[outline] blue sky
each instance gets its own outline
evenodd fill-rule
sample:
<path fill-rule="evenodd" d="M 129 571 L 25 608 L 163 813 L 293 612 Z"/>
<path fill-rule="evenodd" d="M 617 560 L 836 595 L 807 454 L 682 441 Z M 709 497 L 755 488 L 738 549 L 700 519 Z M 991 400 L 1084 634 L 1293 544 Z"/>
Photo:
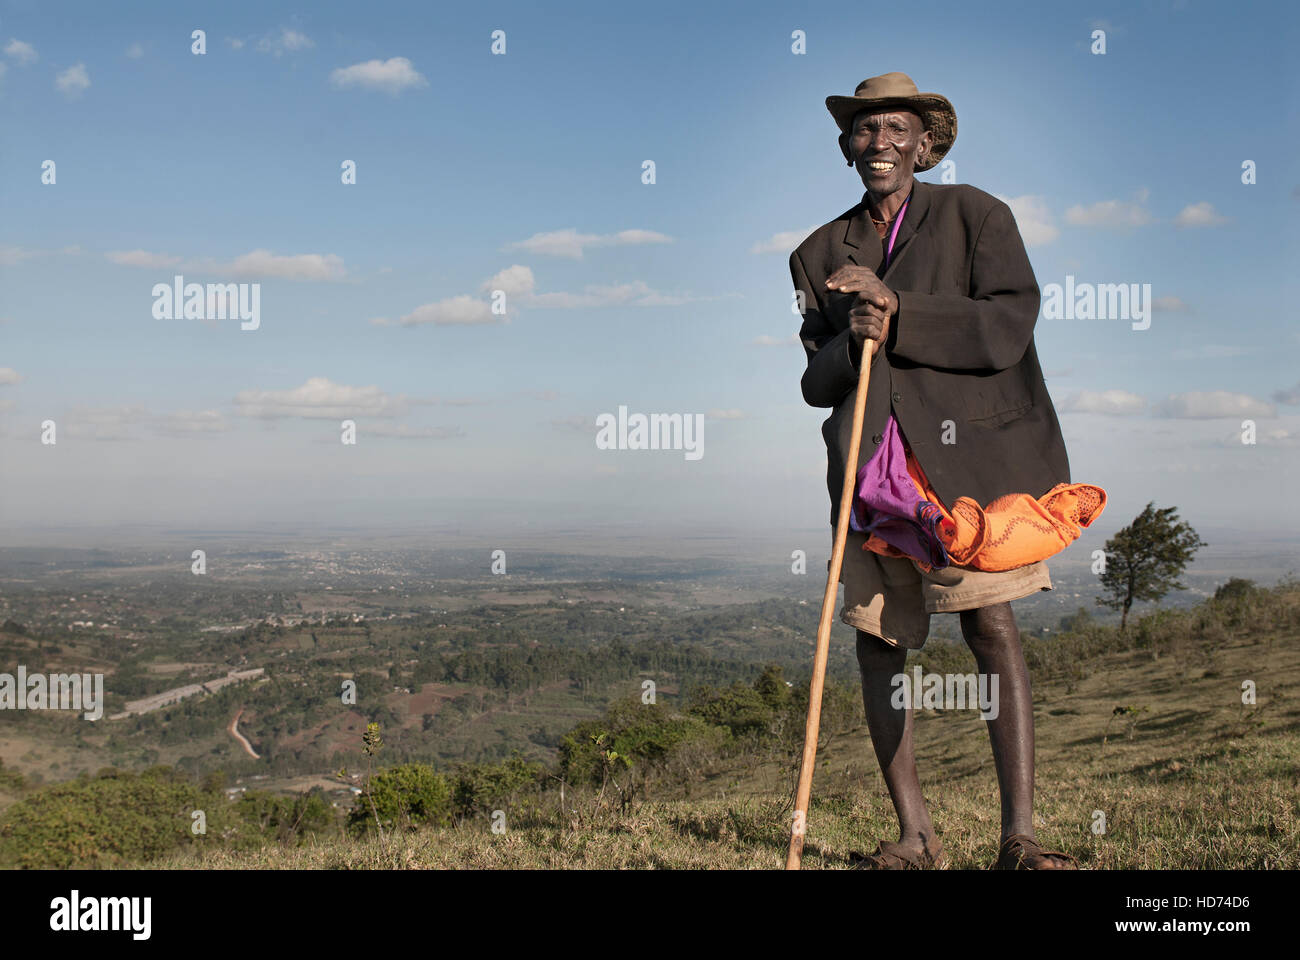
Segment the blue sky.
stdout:
<path fill-rule="evenodd" d="M 1297 14 L 1285 4 L 928 4 L 923 13 L 829 4 L 570 5 L 310 4 L 58 4 L 0 3 L 0 526 L 74 526 L 150 520 L 176 524 L 571 521 L 818 529 L 827 516 L 820 412 L 803 404 L 786 256 L 806 232 L 858 202 L 863 187 L 839 156 L 824 99 L 876 74 L 899 69 L 956 105 L 955 178 L 1010 200 L 1040 282 L 1150 283 L 1159 308 L 1144 332 L 1121 320 L 1039 321 L 1036 345 L 1065 430 L 1074 479 L 1104 485 L 1113 499 L 1097 533 L 1114 530 L 1154 499 L 1202 525 L 1277 530 L 1259 503 L 1296 478 L 1300 436 L 1300 327 L 1296 326 Z M 179 273 L 189 281 L 261 283 L 261 328 L 242 332 L 237 321 L 155 320 L 151 287 Z M 595 418 L 623 404 L 633 411 L 705 414 L 705 455 L 595 449 Z M 487 312 L 487 289 L 510 287 L 506 321 Z M 338 442 L 343 417 L 358 421 L 358 445 Z M 38 442 L 44 419 L 59 425 L 55 448 Z M 1257 421 L 1257 444 L 1240 443 L 1240 422 Z M 1089 53 L 1093 29 L 1106 30 L 1106 55 Z M 340 183 L 342 161 L 356 161 L 356 185 Z M 791 53 L 792 31 L 806 31 L 807 54 Z M 505 30 L 506 54 L 490 53 L 492 31 Z M 193 29 L 206 31 L 206 54 L 191 53 Z M 56 161 L 56 184 L 41 184 L 43 161 Z M 1240 182 L 1244 160 L 1256 162 L 1257 184 Z M 642 183 L 642 161 L 655 161 L 656 183 Z"/>

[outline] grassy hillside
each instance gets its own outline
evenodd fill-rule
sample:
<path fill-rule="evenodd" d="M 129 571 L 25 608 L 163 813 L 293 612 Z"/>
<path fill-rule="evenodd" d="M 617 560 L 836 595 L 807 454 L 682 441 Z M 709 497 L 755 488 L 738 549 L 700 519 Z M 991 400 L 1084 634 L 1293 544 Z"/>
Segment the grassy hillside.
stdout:
<path fill-rule="evenodd" d="M 1164 613 L 1145 618 L 1125 639 L 1104 627 L 1076 637 L 1026 643 L 1035 678 L 1038 775 L 1037 812 L 1041 840 L 1076 854 L 1085 868 L 1268 869 L 1300 867 L 1300 591 L 1292 584 L 1182 614 Z M 158 862 L 160 866 L 207 868 L 779 868 L 783 863 L 795 763 L 786 746 L 761 748 L 706 764 L 695 776 L 659 784 L 654 797 L 626 811 L 571 798 L 563 813 L 549 793 L 547 802 L 507 812 L 506 832 L 493 834 L 487 817 L 376 838 L 316 837 L 298 846 L 232 851 L 196 847 Z M 953 868 L 984 868 L 992 862 L 998 838 L 998 796 L 984 725 L 975 713 L 923 711 L 917 722 L 918 759 L 928 800 Z M 849 850 L 872 849 L 877 838 L 894 838 L 892 812 L 863 725 L 834 736 L 820 753 L 805 862 L 807 868 L 846 868 Z M 921 660 L 930 670 L 963 664 L 963 648 L 937 648 Z M 1257 704 L 1242 704 L 1243 682 L 1255 683 Z M 1105 814 L 1105 833 L 1093 833 L 1095 810 Z"/>

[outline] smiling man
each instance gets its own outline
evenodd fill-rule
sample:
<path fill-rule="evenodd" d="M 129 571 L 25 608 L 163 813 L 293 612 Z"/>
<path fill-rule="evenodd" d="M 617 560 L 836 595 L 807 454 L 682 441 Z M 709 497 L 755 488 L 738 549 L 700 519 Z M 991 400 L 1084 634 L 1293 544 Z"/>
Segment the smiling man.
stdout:
<path fill-rule="evenodd" d="M 982 506 L 1013 492 L 1037 497 L 1070 480 L 1067 454 L 1032 342 L 1040 292 L 1009 206 L 972 186 L 926 184 L 913 177 L 941 162 L 956 137 L 956 114 L 946 97 L 921 93 L 906 74 L 892 73 L 863 81 L 852 96 L 831 96 L 825 101 L 840 130 L 839 149 L 867 188 L 861 202 L 809 236 L 791 256 L 790 265 L 803 316 L 800 335 L 808 360 L 801 387 L 807 404 L 834 410 L 821 428 L 827 447 L 832 531 L 836 524 L 864 344 L 870 341 L 871 379 L 857 470 L 897 442 L 948 510 L 963 496 Z M 1073 868 L 1074 858 L 1038 845 L 1033 826 L 1034 745 L 1031 688 L 1010 601 L 1052 588 L 1042 560 L 996 573 L 945 562 L 930 564 L 868 545 L 870 531 L 856 526 L 849 534 L 841 577 L 845 590 L 841 619 L 855 628 L 866 715 L 875 751 L 900 822 L 899 841 L 884 841 L 860 862 L 870 868 L 907 869 L 941 865 L 945 859 L 921 791 L 914 758 L 911 709 L 891 706 L 892 677 L 903 673 L 907 651 L 924 645 L 933 613 L 957 613 L 981 674 L 998 676 L 999 705 L 988 725 L 1001 796 L 1002 841 L 995 867 L 1026 869 Z"/>

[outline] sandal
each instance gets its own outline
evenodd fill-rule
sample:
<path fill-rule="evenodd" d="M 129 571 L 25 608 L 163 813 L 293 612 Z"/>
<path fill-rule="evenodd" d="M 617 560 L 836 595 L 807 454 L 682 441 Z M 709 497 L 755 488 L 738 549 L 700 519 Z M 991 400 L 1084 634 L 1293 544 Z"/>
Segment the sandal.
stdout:
<path fill-rule="evenodd" d="M 852 869 L 879 870 L 915 870 L 939 868 L 945 864 L 946 860 L 941 849 L 937 854 L 931 854 L 928 849 L 923 849 L 919 855 L 898 843 L 881 840 L 873 854 L 865 854 L 855 851 L 848 854 L 853 864 Z"/>
<path fill-rule="evenodd" d="M 1015 834 L 1008 837 L 1002 842 L 997 859 L 992 868 L 1006 870 L 1078 869 L 1077 860 L 1071 855 L 1058 851 L 1046 850 L 1031 837 L 1021 834 Z M 1059 867 L 1050 867 L 1042 865 L 1049 858 L 1055 858 L 1064 862 Z"/>

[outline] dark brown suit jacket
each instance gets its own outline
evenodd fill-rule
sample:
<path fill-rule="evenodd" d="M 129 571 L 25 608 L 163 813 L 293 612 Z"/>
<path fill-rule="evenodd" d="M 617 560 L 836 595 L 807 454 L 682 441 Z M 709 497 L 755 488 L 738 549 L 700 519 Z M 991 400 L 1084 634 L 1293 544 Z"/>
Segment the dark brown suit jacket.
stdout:
<path fill-rule="evenodd" d="M 946 508 L 963 495 L 983 505 L 1006 493 L 1026 493 L 1038 498 L 1056 484 L 1070 481 L 1064 439 L 1038 363 L 1033 337 L 1040 299 L 1039 289 L 1011 211 L 1003 201 L 969 185 L 938 185 L 916 181 L 883 282 L 898 294 L 899 306 L 884 347 L 873 359 L 858 469 L 875 453 L 892 410 L 917 459 Z M 809 405 L 834 409 L 821 428 L 827 447 L 832 526 L 836 523 L 859 370 L 851 360 L 848 312 L 856 295 L 827 292 L 824 280 L 846 262 L 880 271 L 884 250 L 866 209 L 865 200 L 808 236 L 790 257 L 794 287 L 803 294 L 804 316 L 800 334 L 808 358 L 801 389 Z"/>

